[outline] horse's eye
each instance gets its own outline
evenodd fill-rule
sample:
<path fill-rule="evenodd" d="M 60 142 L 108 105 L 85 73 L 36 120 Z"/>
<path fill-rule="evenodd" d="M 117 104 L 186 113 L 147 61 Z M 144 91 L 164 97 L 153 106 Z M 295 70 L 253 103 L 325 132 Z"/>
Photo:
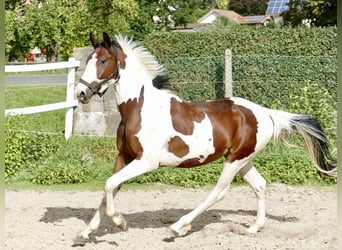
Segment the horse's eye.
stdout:
<path fill-rule="evenodd" d="M 104 65 L 106 61 L 107 60 L 101 60 L 100 63 L 102 65 Z"/>

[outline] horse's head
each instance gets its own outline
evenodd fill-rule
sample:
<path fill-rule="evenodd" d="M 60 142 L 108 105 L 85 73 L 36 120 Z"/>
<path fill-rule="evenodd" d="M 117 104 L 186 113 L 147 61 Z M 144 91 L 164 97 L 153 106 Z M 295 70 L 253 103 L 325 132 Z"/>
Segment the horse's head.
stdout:
<path fill-rule="evenodd" d="M 115 40 L 111 41 L 111 40 L 107 33 L 103 33 L 103 41 L 97 41 L 90 32 L 90 40 L 94 49 L 94 51 L 88 56 L 85 70 L 78 84 L 75 89 L 76 96 L 80 102 L 84 103 L 88 103 L 92 96 L 96 94 L 102 96 L 110 85 L 117 84 L 119 80 L 120 76 L 120 68 L 123 69 L 125 68 L 125 60 L 126 56 L 121 47 Z"/>

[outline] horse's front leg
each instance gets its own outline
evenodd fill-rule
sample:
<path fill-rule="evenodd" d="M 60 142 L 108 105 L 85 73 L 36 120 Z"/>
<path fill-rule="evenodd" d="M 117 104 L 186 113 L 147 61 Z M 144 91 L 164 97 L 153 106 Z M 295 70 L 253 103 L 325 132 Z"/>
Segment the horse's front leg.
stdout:
<path fill-rule="evenodd" d="M 106 206 L 105 196 L 104 196 L 101 201 L 99 208 L 96 211 L 94 215 L 91 220 L 86 227 L 86 228 L 79 233 L 79 236 L 84 239 L 88 239 L 89 238 L 89 234 L 96 231 L 98 228 L 102 219 L 104 214 L 105 214 Z M 113 190 L 113 199 L 120 188 L 120 186 Z"/>
<path fill-rule="evenodd" d="M 124 182 L 130 179 L 138 176 L 158 168 L 158 164 L 153 164 L 143 157 L 138 160 L 134 160 L 127 165 L 127 166 L 117 173 L 113 174 L 112 176 L 107 179 L 105 187 L 106 214 L 111 218 L 114 224 L 124 229 L 126 228 L 126 222 L 121 214 L 115 209 L 113 196 L 112 194 L 115 189 Z"/>
<path fill-rule="evenodd" d="M 96 231 L 98 228 L 105 213 L 106 209 L 106 198 L 105 195 L 102 199 L 99 207 L 89 223 L 85 229 L 80 232 L 79 236 L 85 239 L 89 239 L 89 234 Z M 115 164 L 114 170 L 114 174 L 118 172 L 127 165 L 127 163 L 128 159 L 124 159 L 126 158 L 121 154 L 119 154 L 116 159 Z M 112 194 L 113 198 L 114 199 L 117 193 L 120 189 L 120 184 L 118 187 L 114 189 Z M 124 222 L 120 222 L 118 226 L 124 230 L 126 230 L 126 225 Z"/>

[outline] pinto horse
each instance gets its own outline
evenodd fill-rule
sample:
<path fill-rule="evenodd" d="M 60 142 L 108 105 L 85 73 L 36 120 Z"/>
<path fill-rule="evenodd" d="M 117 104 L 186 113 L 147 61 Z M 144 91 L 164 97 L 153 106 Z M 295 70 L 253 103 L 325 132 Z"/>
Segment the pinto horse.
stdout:
<path fill-rule="evenodd" d="M 263 107 L 242 98 L 235 97 L 197 102 L 185 101 L 170 91 L 155 87 L 166 78 L 163 67 L 149 51 L 138 43 L 120 35 L 111 40 L 107 33 L 103 33 L 103 41 L 96 40 L 90 33 L 90 40 L 94 50 L 88 57 L 85 71 L 75 89 L 76 96 L 81 103 L 87 103 L 95 93 L 102 96 L 109 86 L 113 86 L 116 100 L 121 117 L 121 121 L 117 130 L 117 147 L 119 152 L 115 162 L 114 173 L 105 183 L 105 194 L 98 209 L 88 225 L 79 235 L 83 238 L 88 238 L 90 233 L 96 231 L 104 214 L 110 217 L 115 225 L 124 230 L 127 230 L 127 223 L 114 205 L 114 198 L 122 183 L 132 178 L 154 170 L 161 166 L 170 166 L 184 168 L 189 168 L 207 164 L 222 157 L 225 159 L 223 169 L 216 185 L 205 201 L 192 211 L 182 217 L 169 227 L 175 236 L 185 235 L 191 227 L 191 222 L 201 213 L 223 198 L 234 176 L 238 174 L 250 185 L 257 198 L 257 211 L 256 222 L 246 230 L 251 233 L 256 233 L 265 226 L 265 196 L 266 182 L 251 162 L 257 153 L 261 151 L 272 138 L 277 139 L 282 131 L 296 131 L 303 137 L 311 157 L 318 170 L 325 175 L 333 177 L 337 175 L 336 161 L 329 151 L 327 139 L 316 118 L 308 115 L 295 114 Z"/>

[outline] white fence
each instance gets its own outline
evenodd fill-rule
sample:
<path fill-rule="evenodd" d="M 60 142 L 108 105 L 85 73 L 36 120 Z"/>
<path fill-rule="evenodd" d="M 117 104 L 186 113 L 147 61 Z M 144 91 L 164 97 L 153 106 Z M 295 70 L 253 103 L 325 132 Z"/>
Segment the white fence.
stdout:
<path fill-rule="evenodd" d="M 24 72 L 37 71 L 68 68 L 67 85 L 66 101 L 62 102 L 44 105 L 12 109 L 5 109 L 5 116 L 11 116 L 38 113 L 62 109 L 66 108 L 65 127 L 65 138 L 68 139 L 71 137 L 73 124 L 73 108 L 78 105 L 78 101 L 74 98 L 75 76 L 76 67 L 79 67 L 81 61 L 78 61 L 74 58 L 69 58 L 68 62 L 48 63 L 43 64 L 23 65 L 9 65 L 5 66 L 5 72 Z"/>

